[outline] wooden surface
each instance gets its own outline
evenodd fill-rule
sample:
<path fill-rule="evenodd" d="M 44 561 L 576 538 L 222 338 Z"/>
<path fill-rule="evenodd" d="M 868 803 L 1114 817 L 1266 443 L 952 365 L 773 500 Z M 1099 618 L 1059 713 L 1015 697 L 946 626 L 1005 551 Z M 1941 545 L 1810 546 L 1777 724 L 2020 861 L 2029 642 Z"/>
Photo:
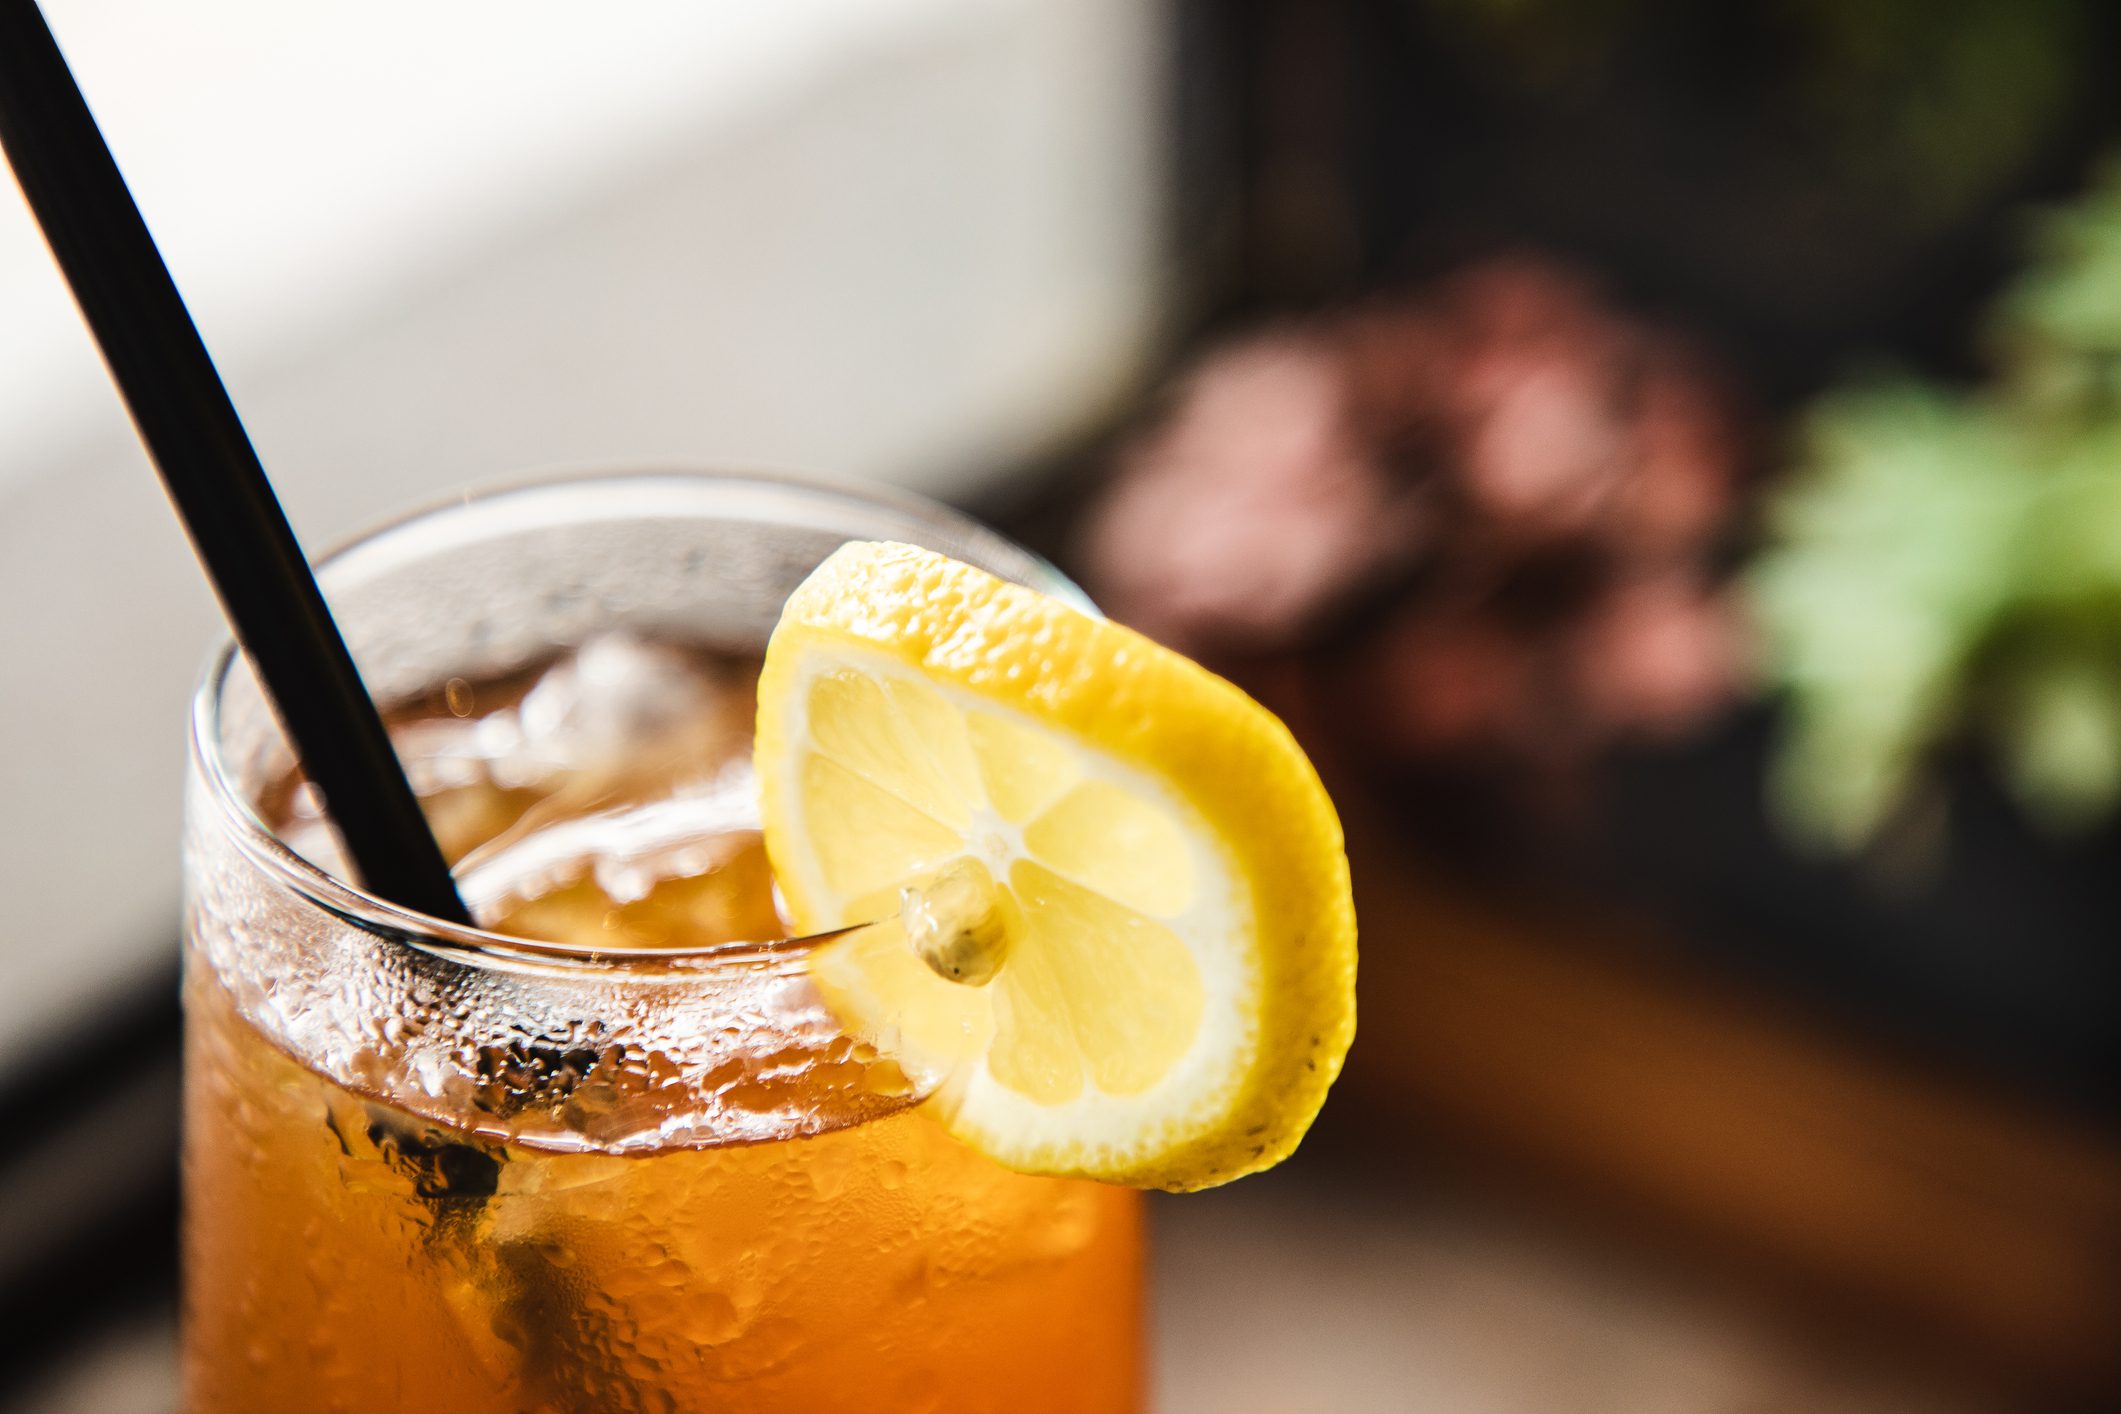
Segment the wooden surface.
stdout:
<path fill-rule="evenodd" d="M 2050 1398 L 2094 1406 L 2121 1389 L 2121 1145 L 2114 1136 L 1864 1045 L 1777 1004 L 1689 972 L 1679 951 L 1624 923 L 1590 921 L 1448 883 L 1374 819 L 1349 820 L 1363 942 L 1361 1032 L 1341 1103 L 1384 1107 L 1442 1143 L 1481 1152 L 1563 1193 L 1586 1194 L 1644 1231 L 1748 1272 L 1845 1321 L 1886 1332 Z"/>
<path fill-rule="evenodd" d="M 1282 1169 L 1210 1192 L 1158 1199 L 1154 1207 L 1158 1414 L 1787 1414 L 2016 1414 L 2028 1406 L 1903 1353 L 1848 1343 L 1831 1331 L 1800 1328 L 1735 1283 L 1541 1217 L 1501 1195 L 1417 1169 L 1359 1178 L 1302 1151 Z"/>

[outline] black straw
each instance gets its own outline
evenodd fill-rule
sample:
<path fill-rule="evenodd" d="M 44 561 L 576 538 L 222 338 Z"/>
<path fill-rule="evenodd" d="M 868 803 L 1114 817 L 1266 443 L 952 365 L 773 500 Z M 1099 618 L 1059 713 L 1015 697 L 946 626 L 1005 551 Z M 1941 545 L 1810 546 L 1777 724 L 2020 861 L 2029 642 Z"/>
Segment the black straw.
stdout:
<path fill-rule="evenodd" d="M 461 924 L 471 921 L 376 711 L 223 384 L 43 17 L 32 0 L 0 0 L 0 142 L 241 643 L 266 685 L 309 778 L 321 791 L 355 868 L 369 890 L 400 905 Z"/>

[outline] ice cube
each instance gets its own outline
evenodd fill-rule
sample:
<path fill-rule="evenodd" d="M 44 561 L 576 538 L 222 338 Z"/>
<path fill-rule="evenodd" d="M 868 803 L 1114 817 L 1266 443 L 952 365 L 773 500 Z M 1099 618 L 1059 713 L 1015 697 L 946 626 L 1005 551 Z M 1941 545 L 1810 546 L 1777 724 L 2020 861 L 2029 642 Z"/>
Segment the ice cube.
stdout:
<path fill-rule="evenodd" d="M 511 828 L 463 860 L 460 883 L 468 903 L 481 918 L 502 931 L 597 947 L 696 947 L 737 940 L 759 941 L 783 935 L 758 827 L 756 788 L 748 760 L 738 759 L 706 781 L 635 776 L 629 782 L 637 792 L 612 791 L 586 800 L 566 790 L 529 811 Z"/>
<path fill-rule="evenodd" d="M 750 683 L 730 683 L 702 658 L 613 632 L 594 638 L 554 665 L 525 696 L 515 714 L 521 730 L 515 754 L 531 769 L 596 772 L 644 757 L 667 758 L 678 750 L 710 767 L 749 753 L 751 730 Z"/>

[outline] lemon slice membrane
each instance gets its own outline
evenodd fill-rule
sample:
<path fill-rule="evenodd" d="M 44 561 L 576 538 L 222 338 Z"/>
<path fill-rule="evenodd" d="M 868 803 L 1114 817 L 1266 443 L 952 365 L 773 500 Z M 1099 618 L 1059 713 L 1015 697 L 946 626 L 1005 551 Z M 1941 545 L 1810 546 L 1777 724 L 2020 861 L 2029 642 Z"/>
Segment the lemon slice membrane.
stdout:
<path fill-rule="evenodd" d="M 883 921 L 817 953 L 812 973 L 840 1020 L 938 1089 L 929 1107 L 955 1135 L 1011 1168 L 1170 1188 L 1200 1188 L 1276 1162 L 1296 1145 L 1337 1071 L 1353 1030 L 1354 924 L 1338 822 L 1313 770 L 1280 723 L 1231 685 L 1131 631 L 927 550 L 857 541 L 831 556 L 791 598 L 768 649 L 759 687 L 758 762 L 767 848 L 794 921 L 808 932 Z"/>

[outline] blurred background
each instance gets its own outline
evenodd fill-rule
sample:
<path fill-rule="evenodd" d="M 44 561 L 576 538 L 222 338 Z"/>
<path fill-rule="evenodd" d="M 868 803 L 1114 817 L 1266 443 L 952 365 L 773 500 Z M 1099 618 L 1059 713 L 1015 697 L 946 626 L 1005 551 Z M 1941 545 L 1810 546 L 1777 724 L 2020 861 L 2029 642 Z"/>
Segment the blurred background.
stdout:
<path fill-rule="evenodd" d="M 46 10 L 313 552 L 402 507 L 542 468 L 767 465 L 889 480 L 963 505 L 1058 559 L 1115 615 L 1211 663 L 1287 717 L 1319 761 L 1346 819 L 1363 930 L 1362 1037 L 1301 1159 L 1266 1178 L 1158 1206 L 1159 1407 L 1168 1411 L 2069 1411 L 2121 1407 L 2121 272 L 2121 12 L 2073 0 L 827 0 L 617 7 L 49 0 Z M 0 1291 L 0 1409 L 143 1411 L 173 1408 L 176 799 L 187 696 L 218 617 L 40 240 L 11 187 L 0 203 Z"/>

